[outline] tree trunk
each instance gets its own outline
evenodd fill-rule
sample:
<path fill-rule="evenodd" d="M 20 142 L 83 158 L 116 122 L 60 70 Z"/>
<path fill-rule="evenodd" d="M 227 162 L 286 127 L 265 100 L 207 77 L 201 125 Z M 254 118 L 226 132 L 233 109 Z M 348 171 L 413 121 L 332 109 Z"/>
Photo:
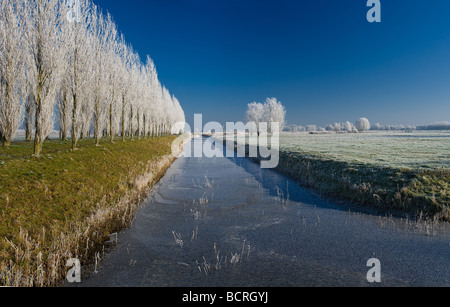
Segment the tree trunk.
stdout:
<path fill-rule="evenodd" d="M 77 104 L 77 98 L 75 93 L 73 96 L 73 100 L 72 119 L 72 130 L 71 134 L 72 142 L 72 150 L 76 150 L 77 146 L 77 140 L 78 138 L 76 134 L 77 132 L 76 116 Z"/>
<path fill-rule="evenodd" d="M 133 123 L 133 106 L 131 106 L 130 109 L 130 135 L 132 141 L 134 136 Z"/>
<path fill-rule="evenodd" d="M 42 141 L 40 140 L 41 128 L 40 118 L 41 116 L 41 108 L 40 95 L 38 92 L 38 97 L 36 103 L 36 108 L 35 125 L 35 129 L 34 148 L 34 155 L 36 156 L 40 156 L 42 144 L 41 145 Z"/>
<path fill-rule="evenodd" d="M 96 146 L 99 146 L 99 144 L 101 136 L 99 126 L 99 115 L 100 109 L 99 100 L 97 96 L 95 104 L 94 117 L 94 137 L 96 142 Z"/>
<path fill-rule="evenodd" d="M 109 116 L 110 120 L 109 125 L 110 123 L 110 142 L 112 143 L 114 142 L 113 127 L 113 112 L 112 107 L 113 109 L 112 103 L 110 103 L 110 112 Z"/>
<path fill-rule="evenodd" d="M 147 128 L 146 117 L 144 113 L 143 118 L 143 131 L 144 129 L 143 134 L 144 138 L 147 138 Z"/>
<path fill-rule="evenodd" d="M 12 121 L 14 121 L 14 120 L 11 115 L 13 106 L 12 98 L 10 95 L 11 91 L 12 93 L 11 83 L 7 82 L 5 88 L 6 92 L 4 104 L 5 111 L 7 115 L 4 119 L 5 121 L 3 127 L 3 136 L 2 134 L 3 142 L 3 147 L 9 147 L 12 141 L 13 135 L 13 125 L 14 125 Z"/>
<path fill-rule="evenodd" d="M 28 142 L 29 141 L 32 139 L 32 130 L 34 111 L 33 105 L 34 103 L 31 99 L 31 94 L 27 101 L 26 107 L 25 124 L 25 138 Z"/>
<path fill-rule="evenodd" d="M 124 143 L 125 139 L 125 100 L 123 96 L 122 107 L 122 140 Z"/>
<path fill-rule="evenodd" d="M 138 112 L 137 117 L 137 126 L 138 124 L 137 131 L 137 136 L 139 140 L 140 138 L 140 117 Z"/>

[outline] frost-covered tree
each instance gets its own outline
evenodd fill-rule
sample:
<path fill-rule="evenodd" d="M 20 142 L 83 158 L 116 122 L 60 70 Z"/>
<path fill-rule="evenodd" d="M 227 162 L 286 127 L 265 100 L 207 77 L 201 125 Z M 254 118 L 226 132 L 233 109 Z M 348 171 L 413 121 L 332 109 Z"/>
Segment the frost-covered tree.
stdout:
<path fill-rule="evenodd" d="M 173 95 L 172 99 L 175 109 L 174 124 L 173 122 L 172 133 L 175 134 L 180 134 L 183 132 L 184 128 L 184 124 L 186 120 L 185 118 L 185 114 L 178 99 L 174 96 Z"/>
<path fill-rule="evenodd" d="M 107 20 L 108 26 L 111 31 L 106 44 L 108 48 L 104 55 L 106 59 L 105 64 L 107 84 L 106 89 L 107 93 L 106 98 L 108 102 L 107 106 L 108 118 L 108 131 L 111 143 L 113 142 L 115 136 L 118 132 L 118 127 L 120 118 L 119 105 L 119 100 L 120 90 L 119 92 L 120 82 L 119 78 L 120 72 L 118 64 L 121 60 L 117 29 L 110 16 Z"/>
<path fill-rule="evenodd" d="M 122 137 L 160 136 L 170 133 L 178 133 L 181 129 L 175 124 L 185 120 L 184 112 L 178 100 L 160 83 L 153 60 L 149 56 L 146 63 L 142 63 L 139 56 L 118 32 L 117 27 L 109 14 L 105 15 L 89 0 L 64 1 L 60 0 L 2 0 L 0 4 L 0 138 L 6 146 L 11 142 L 22 119 L 25 118 L 26 136 L 27 140 L 31 139 L 34 131 L 34 153 L 37 157 L 42 149 L 43 143 L 57 123 L 60 130 L 60 138 L 64 140 L 70 134 L 73 149 L 77 148 L 77 139 L 90 137 L 92 130 L 98 146 L 102 137 L 109 136 L 111 143 L 120 132 Z"/>
<path fill-rule="evenodd" d="M 268 124 L 268 132 L 271 133 L 273 132 L 272 123 L 278 123 L 280 131 L 284 130 L 286 112 L 284 107 L 281 102 L 276 99 L 278 98 L 267 98 L 265 103 L 264 106 L 264 118 L 265 120 Z"/>
<path fill-rule="evenodd" d="M 370 130 L 370 123 L 368 119 L 366 118 L 360 118 L 356 123 L 355 125 L 356 129 L 360 132 L 364 132 Z"/>
<path fill-rule="evenodd" d="M 24 0 L 24 12 L 23 21 L 25 22 L 24 33 L 24 37 L 29 60 L 26 64 L 27 70 L 27 81 L 34 97 L 33 100 L 35 104 L 35 122 L 34 155 L 39 156 L 41 152 L 44 140 L 48 137 L 53 128 L 53 115 L 56 98 L 56 94 L 59 80 L 61 55 L 60 27 L 65 14 L 64 5 L 61 1 L 55 0 Z"/>
<path fill-rule="evenodd" d="M 145 106 L 145 120 L 147 127 L 148 134 L 153 137 L 157 135 L 157 128 L 160 114 L 162 111 L 162 107 L 160 103 L 162 94 L 161 85 L 158 79 L 158 74 L 153 60 L 147 55 L 147 59 L 145 67 L 145 76 L 146 82 L 145 91 L 146 91 L 145 95 L 146 99 Z"/>
<path fill-rule="evenodd" d="M 115 31 L 115 26 L 109 15 L 104 16 L 98 7 L 92 5 L 91 14 L 91 21 L 90 30 L 93 36 L 93 45 L 92 78 L 93 112 L 93 131 L 97 146 L 99 145 L 102 135 L 101 131 L 102 131 L 106 128 L 107 110 L 106 98 L 107 90 L 107 71 L 105 67 L 107 63 L 107 54 L 108 46 L 107 44 L 111 34 Z"/>
<path fill-rule="evenodd" d="M 22 1 L 12 0 L 2 0 L 0 3 L 0 135 L 2 135 L 3 146 L 8 147 L 11 143 L 21 122 L 23 115 L 23 108 L 26 98 L 26 91 L 24 75 L 25 71 L 24 63 L 26 56 L 24 49 L 23 33 L 24 31 L 24 9 Z"/>
<path fill-rule="evenodd" d="M 162 98 L 163 108 L 165 110 L 163 114 L 163 120 L 161 123 L 161 131 L 162 135 L 166 135 L 166 134 L 170 133 L 171 125 L 174 121 L 174 105 L 172 100 L 172 96 L 169 91 L 164 85 L 163 87 L 163 94 Z"/>
<path fill-rule="evenodd" d="M 316 131 L 318 130 L 317 125 L 307 125 L 305 126 L 306 130 L 306 131 L 311 132 Z"/>
<path fill-rule="evenodd" d="M 295 124 L 291 124 L 286 126 L 285 125 L 284 131 L 293 132 L 302 132 L 306 131 L 306 128 L 304 126 Z"/>
<path fill-rule="evenodd" d="M 264 117 L 264 107 L 262 103 L 255 102 L 251 102 L 247 107 L 246 118 L 248 122 L 254 122 L 256 126 L 257 131 L 256 131 L 259 136 L 259 125 L 260 121 L 262 121 Z"/>
<path fill-rule="evenodd" d="M 66 140 L 68 135 L 70 131 L 71 121 L 72 99 L 67 88 L 63 83 L 60 91 L 57 97 L 58 117 L 58 121 L 60 132 L 60 139 L 64 141 Z"/>
<path fill-rule="evenodd" d="M 133 52 L 130 56 L 131 60 L 130 63 L 131 65 L 128 70 L 129 82 L 129 87 L 127 95 L 128 103 L 129 107 L 129 111 L 128 115 L 129 121 L 128 125 L 130 138 L 133 139 L 137 135 L 140 128 L 139 115 L 139 108 L 141 96 L 142 89 L 140 79 L 142 78 L 141 71 L 141 64 L 140 59 L 138 54 Z"/>
<path fill-rule="evenodd" d="M 146 78 L 144 66 L 139 62 L 134 65 L 132 72 L 132 85 L 131 102 L 133 111 L 129 113 L 135 116 L 130 116 L 130 120 L 131 124 L 130 127 L 131 133 L 131 137 L 135 136 L 139 139 L 141 138 L 143 125 L 143 113 L 145 94 L 145 78 Z"/>
<path fill-rule="evenodd" d="M 353 124 L 348 121 L 346 121 L 344 125 L 344 130 L 350 133 L 354 131 L 354 127 Z"/>
<path fill-rule="evenodd" d="M 157 137 L 161 135 L 161 128 L 162 122 L 164 118 L 163 97 L 162 85 L 158 79 L 153 79 L 151 84 L 152 90 L 152 99 L 151 103 L 153 104 L 152 120 L 152 124 L 153 136 Z"/>
<path fill-rule="evenodd" d="M 281 102 L 274 98 L 267 98 L 264 104 L 259 103 L 255 102 L 248 104 L 247 112 L 246 113 L 247 121 L 256 123 L 257 130 L 258 136 L 261 131 L 259 126 L 261 122 L 267 122 L 268 133 L 272 133 L 272 123 L 278 123 L 280 131 L 284 130 L 286 112 L 284 107 Z"/>
<path fill-rule="evenodd" d="M 121 113 L 121 131 L 122 141 L 125 141 L 125 137 L 127 129 L 127 122 L 129 122 L 128 112 L 130 112 L 132 118 L 133 114 L 132 106 L 130 100 L 130 95 L 133 83 L 133 70 L 138 62 L 138 57 L 134 53 L 130 46 L 127 45 L 125 41 L 123 35 L 119 42 L 119 52 L 120 58 L 118 64 L 118 68 L 119 73 L 116 77 L 118 81 L 120 97 Z M 129 104 L 131 108 L 129 109 Z"/>
<path fill-rule="evenodd" d="M 333 124 L 333 131 L 337 132 L 342 130 L 342 124 L 338 122 L 337 122 Z"/>
<path fill-rule="evenodd" d="M 72 150 L 77 149 L 77 142 L 80 136 L 84 135 L 83 126 L 89 125 L 91 113 L 89 91 L 88 89 L 91 85 L 92 77 L 93 73 L 92 68 L 92 46 L 93 48 L 92 40 L 96 38 L 89 31 L 92 16 L 90 2 L 89 0 L 77 0 L 76 18 L 69 18 L 63 19 L 62 28 L 61 48 L 64 55 L 65 68 L 64 77 L 67 80 L 65 84 L 67 90 L 71 97 L 72 103 L 71 132 Z"/>

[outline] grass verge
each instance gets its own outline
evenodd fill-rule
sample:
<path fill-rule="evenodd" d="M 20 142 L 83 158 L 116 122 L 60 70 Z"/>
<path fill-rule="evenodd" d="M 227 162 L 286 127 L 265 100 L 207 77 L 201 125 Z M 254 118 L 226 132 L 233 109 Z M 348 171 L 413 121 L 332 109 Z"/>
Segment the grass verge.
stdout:
<path fill-rule="evenodd" d="M 12 144 L 10 148 L 0 149 L 0 285 L 9 286 L 55 286 L 64 278 L 67 271 L 66 261 L 71 258 L 78 258 L 82 264 L 91 262 L 108 240 L 110 235 L 129 226 L 137 208 L 150 189 L 163 175 L 175 158 L 171 154 L 171 145 L 175 137 L 169 136 L 159 138 L 110 143 L 105 140 L 100 146 L 95 146 L 94 140 L 81 140 L 79 150 L 71 151 L 71 142 L 49 141 L 46 145 L 41 158 L 31 157 L 32 144 L 27 142 L 17 142 Z"/>
<path fill-rule="evenodd" d="M 349 201 L 356 204 L 387 210 L 400 211 L 417 215 L 423 214 L 427 217 L 445 220 L 450 220 L 450 191 L 449 187 L 450 177 L 450 170 L 443 169 L 439 170 L 432 170 L 424 172 L 405 169 L 383 168 L 368 164 L 349 163 L 330 160 L 324 157 L 280 151 L 280 162 L 276 170 L 299 182 L 303 185 L 312 188 L 329 197 Z"/>

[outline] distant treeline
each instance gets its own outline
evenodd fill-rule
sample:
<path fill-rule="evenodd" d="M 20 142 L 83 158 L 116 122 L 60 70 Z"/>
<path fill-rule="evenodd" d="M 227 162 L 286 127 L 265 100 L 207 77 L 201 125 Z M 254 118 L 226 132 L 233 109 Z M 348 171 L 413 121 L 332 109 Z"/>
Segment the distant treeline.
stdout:
<path fill-rule="evenodd" d="M 429 125 L 423 126 L 419 126 L 418 125 L 417 130 L 450 130 L 450 122 L 437 122 L 439 123 L 434 123 Z"/>
<path fill-rule="evenodd" d="M 401 131 L 408 130 L 406 131 L 419 130 L 450 130 L 450 122 L 438 122 L 427 125 L 419 126 L 410 125 L 408 126 L 402 125 L 385 125 L 377 123 L 370 126 L 370 130 L 375 131 Z M 325 128 L 314 125 L 307 125 L 303 126 L 301 125 L 292 124 L 284 126 L 284 131 L 292 132 L 311 131 L 346 131 L 351 132 L 344 128 L 345 124 L 336 125 L 338 124 L 328 125 Z"/>

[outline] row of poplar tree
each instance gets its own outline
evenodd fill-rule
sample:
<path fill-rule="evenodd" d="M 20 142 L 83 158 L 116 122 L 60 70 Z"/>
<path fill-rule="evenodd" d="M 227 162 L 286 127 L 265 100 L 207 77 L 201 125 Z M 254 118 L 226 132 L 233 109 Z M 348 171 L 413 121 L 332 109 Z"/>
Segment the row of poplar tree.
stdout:
<path fill-rule="evenodd" d="M 119 32 L 115 23 L 109 14 L 105 14 L 89 0 L 0 0 L 0 136 L 4 146 L 10 146 L 19 128 L 24 125 L 26 139 L 34 141 L 34 155 L 40 155 L 44 141 L 57 126 L 61 140 L 71 139 L 73 149 L 77 149 L 77 142 L 80 138 L 93 137 L 98 144 L 103 137 L 112 141 L 118 137 L 148 137 L 180 132 L 183 128 L 182 122 L 186 121 L 184 112 L 178 100 L 160 83 L 154 63 L 148 55 L 145 64 Z"/>

